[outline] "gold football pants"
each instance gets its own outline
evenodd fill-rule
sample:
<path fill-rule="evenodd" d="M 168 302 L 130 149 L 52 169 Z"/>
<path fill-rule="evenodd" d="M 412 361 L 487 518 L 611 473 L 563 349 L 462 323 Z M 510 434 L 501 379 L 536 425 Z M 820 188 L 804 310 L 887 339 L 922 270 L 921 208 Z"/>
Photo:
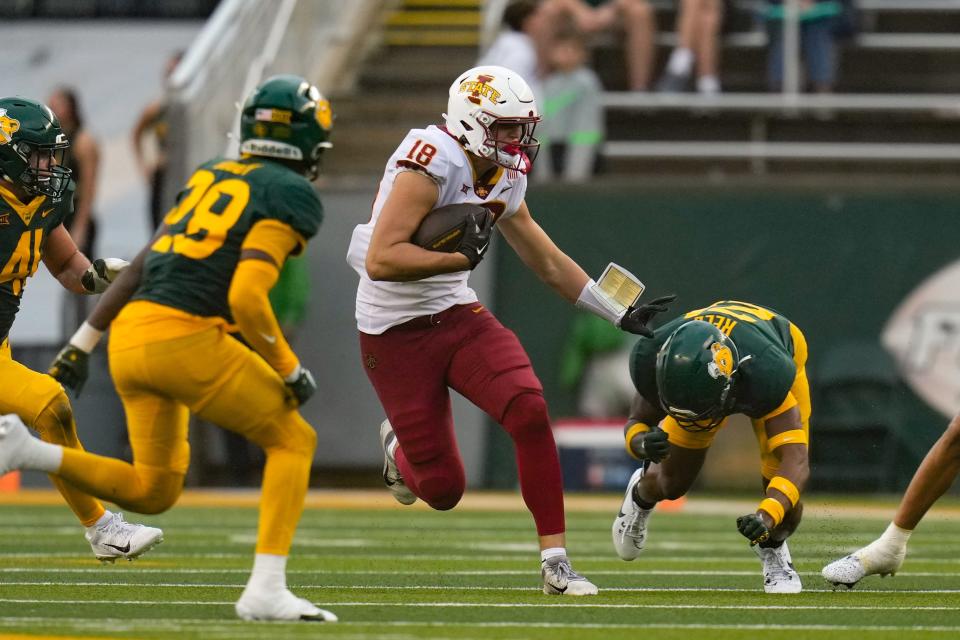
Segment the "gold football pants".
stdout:
<path fill-rule="evenodd" d="M 120 317 L 112 329 L 110 356 L 111 373 L 124 406 L 134 464 L 65 449 L 60 475 L 79 487 L 130 510 L 145 513 L 160 513 L 174 504 L 180 494 L 189 462 L 188 425 L 189 413 L 241 435 L 264 449 L 266 456 L 261 498 L 257 553 L 287 555 L 302 510 L 316 443 L 316 434 L 292 404 L 282 379 L 261 357 L 224 332 L 224 327 L 198 323 L 197 333 L 144 343 Z M 164 335 L 161 322 L 154 324 L 153 336 Z M 182 328 L 183 317 L 170 320 Z"/>
<path fill-rule="evenodd" d="M 76 426 L 70 403 L 61 385 L 51 376 L 34 371 L 12 359 L 9 343 L 4 339 L 0 346 L 0 414 L 16 414 L 29 426 L 37 431 L 43 441 L 81 450 L 82 446 L 78 438 Z M 50 475 L 51 480 L 84 526 L 91 526 L 103 515 L 104 509 L 100 502 L 57 477 Z"/>

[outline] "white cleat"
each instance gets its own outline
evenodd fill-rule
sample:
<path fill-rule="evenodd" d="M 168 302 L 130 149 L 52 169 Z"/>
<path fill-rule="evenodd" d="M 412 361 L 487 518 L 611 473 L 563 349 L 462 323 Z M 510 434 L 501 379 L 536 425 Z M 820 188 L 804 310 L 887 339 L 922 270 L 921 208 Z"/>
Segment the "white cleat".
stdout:
<path fill-rule="evenodd" d="M 613 523 L 612 529 L 613 545 L 618 555 L 622 560 L 631 561 L 637 558 L 645 547 L 647 521 L 653 509 L 643 509 L 637 505 L 633 498 L 634 489 L 644 475 L 645 468 L 641 467 L 634 472 L 629 481 L 626 489 L 624 499 L 617 517 Z"/>
<path fill-rule="evenodd" d="M 572 569 L 569 559 L 565 556 L 557 556 L 543 561 L 541 571 L 543 582 L 543 592 L 548 595 L 570 595 L 577 596 L 594 595 L 598 594 L 598 588 L 586 578 L 578 574 Z"/>
<path fill-rule="evenodd" d="M 417 501 L 417 497 L 405 484 L 395 461 L 395 453 L 398 443 L 389 420 L 384 420 L 380 427 L 380 436 L 384 454 L 383 479 L 386 486 L 398 502 L 405 505 L 410 505 Z"/>
<path fill-rule="evenodd" d="M 317 607 L 305 599 L 295 596 L 292 592 L 285 588 L 280 591 L 273 591 L 269 592 L 247 587 L 235 605 L 236 614 L 242 619 L 249 621 L 293 621 L 338 622 L 338 617 L 331 612 Z"/>
<path fill-rule="evenodd" d="M 112 563 L 122 558 L 132 561 L 150 550 L 155 546 L 163 541 L 163 533 L 161 529 L 138 524 L 133 524 L 125 522 L 121 513 L 110 513 L 109 519 L 102 524 L 92 526 L 87 529 L 85 536 L 89 543 L 96 558 L 102 562 Z"/>
<path fill-rule="evenodd" d="M 900 568 L 905 558 L 906 548 L 895 549 L 879 540 L 877 540 L 845 557 L 828 564 L 822 570 L 822 576 L 829 582 L 837 586 L 843 585 L 852 589 L 863 577 L 870 575 L 895 575 Z"/>
<path fill-rule="evenodd" d="M 786 540 L 779 548 L 763 548 L 758 545 L 753 548 L 762 561 L 764 584 L 764 592 L 774 594 L 788 594 L 799 593 L 803 590 L 801 580 L 792 563 L 792 558 L 787 545 Z"/>
<path fill-rule="evenodd" d="M 0 415 L 0 477 L 13 470 L 20 469 L 24 461 L 26 451 L 34 438 L 30 434 L 25 425 L 18 415 L 14 414 Z"/>

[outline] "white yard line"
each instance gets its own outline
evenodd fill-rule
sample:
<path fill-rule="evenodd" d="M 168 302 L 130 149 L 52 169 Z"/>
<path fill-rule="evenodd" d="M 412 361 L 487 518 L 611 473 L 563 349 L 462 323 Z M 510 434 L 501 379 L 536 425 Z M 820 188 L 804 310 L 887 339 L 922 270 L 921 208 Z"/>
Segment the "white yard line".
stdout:
<path fill-rule="evenodd" d="M 503 587 L 481 586 L 427 585 L 384 586 L 380 585 L 292 584 L 295 589 L 331 589 L 341 591 L 351 590 L 368 591 L 375 590 L 398 591 L 425 590 L 539 592 L 539 587 Z M 70 583 L 41 581 L 2 581 L 1 586 L 42 586 L 73 587 L 165 588 L 223 588 L 242 589 L 246 584 L 206 583 L 149 583 L 113 582 L 74 582 Z M 605 587 L 600 590 L 606 592 L 647 593 L 674 593 L 681 592 L 704 593 L 760 593 L 758 588 L 660 587 Z M 960 594 L 960 589 L 904 589 L 882 590 L 857 588 L 856 592 L 861 594 L 865 593 L 891 595 L 914 594 Z M 804 589 L 804 593 L 834 593 L 837 589 Z"/>

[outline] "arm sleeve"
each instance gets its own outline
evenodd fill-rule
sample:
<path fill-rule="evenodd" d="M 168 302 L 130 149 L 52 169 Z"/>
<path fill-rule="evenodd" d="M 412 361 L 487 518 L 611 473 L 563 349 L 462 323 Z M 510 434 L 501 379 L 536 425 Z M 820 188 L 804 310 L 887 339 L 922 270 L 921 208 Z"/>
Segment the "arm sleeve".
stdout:
<path fill-rule="evenodd" d="M 275 259 L 280 257 L 276 264 L 256 259 L 244 259 L 239 262 L 233 277 L 228 296 L 229 305 L 237 325 L 244 339 L 284 378 L 293 372 L 299 362 L 282 333 L 269 301 L 268 294 L 279 278 L 279 265 L 283 264 L 287 254 L 303 240 L 294 230 L 274 220 L 263 220 L 254 225 L 243 244 L 243 248 L 263 251 Z"/>

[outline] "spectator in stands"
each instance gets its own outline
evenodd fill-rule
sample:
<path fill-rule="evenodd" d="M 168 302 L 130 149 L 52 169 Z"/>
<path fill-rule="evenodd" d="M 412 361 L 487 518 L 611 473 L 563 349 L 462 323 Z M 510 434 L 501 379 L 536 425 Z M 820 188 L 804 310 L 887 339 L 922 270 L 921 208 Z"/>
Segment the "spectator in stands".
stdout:
<path fill-rule="evenodd" d="M 60 121 L 63 130 L 71 144 L 71 149 L 65 161 L 66 166 L 73 170 L 72 177 L 76 186 L 74 196 L 74 212 L 63 222 L 79 249 L 86 255 L 94 255 L 93 248 L 96 237 L 96 223 L 93 208 L 96 192 L 100 156 L 99 143 L 84 127 L 84 120 L 77 92 L 72 87 L 62 86 L 54 90 L 48 99 L 47 104 Z"/>
<path fill-rule="evenodd" d="M 839 19 L 843 12 L 843 4 L 835 0 L 800 0 L 800 43 L 801 55 L 806 74 L 806 84 L 816 93 L 832 93 L 835 83 L 838 66 L 837 28 Z M 767 0 L 764 14 L 768 35 L 768 85 L 771 91 L 781 91 L 783 86 L 784 57 L 783 34 L 785 9 L 783 0 Z"/>
<path fill-rule="evenodd" d="M 99 143 L 85 128 L 83 113 L 76 89 L 63 85 L 54 90 L 46 102 L 60 121 L 62 129 L 70 142 L 71 148 L 65 159 L 65 166 L 71 169 L 75 188 L 73 199 L 73 212 L 64 219 L 64 226 L 81 252 L 88 256 L 93 256 L 97 232 L 96 217 L 93 210 L 96 194 L 100 157 Z M 87 297 L 68 294 L 63 305 L 62 325 L 63 335 L 68 336 L 81 324 L 86 315 Z"/>
<path fill-rule="evenodd" d="M 496 65 L 508 68 L 529 80 L 529 85 L 538 101 L 542 100 L 542 89 L 540 82 L 542 71 L 536 43 L 532 35 L 539 29 L 541 0 L 513 0 L 505 7 L 502 20 L 503 29 L 479 60 L 478 66 Z"/>
<path fill-rule="evenodd" d="M 623 30 L 626 38 L 626 64 L 628 76 L 628 89 L 635 91 L 645 91 L 649 89 L 654 59 L 655 37 L 655 18 L 653 9 L 647 0 L 542 0 L 542 20 L 537 26 L 536 38 L 540 52 L 549 52 L 559 33 L 572 28 L 589 35 L 612 29 Z"/>
<path fill-rule="evenodd" d="M 551 70 L 543 85 L 543 120 L 540 125 L 541 155 L 534 174 L 538 180 L 550 179 L 557 174 L 570 181 L 584 181 L 594 174 L 599 147 L 604 137 L 604 113 L 600 98 L 602 87 L 596 73 L 585 65 L 588 53 L 582 34 L 568 30 L 557 37 L 547 59 Z"/>
<path fill-rule="evenodd" d="M 157 228 L 166 212 L 166 205 L 163 200 L 165 174 L 166 176 L 168 135 L 167 124 L 167 104 L 165 98 L 158 98 L 147 105 L 141 113 L 132 133 L 133 150 L 139 168 L 150 186 L 150 228 L 151 232 Z M 184 51 L 176 51 L 167 61 L 164 72 L 164 83 L 168 80 L 184 55 Z M 147 159 L 143 145 L 143 139 L 147 133 L 152 133 L 156 144 L 156 157 L 151 161 Z"/>
<path fill-rule="evenodd" d="M 724 15 L 724 0 L 680 0 L 676 26 L 677 45 L 670 55 L 664 74 L 657 83 L 657 90 L 663 92 L 686 92 L 696 69 L 696 90 L 703 95 L 713 95 L 720 93 L 721 87 L 719 79 L 719 41 Z"/>

